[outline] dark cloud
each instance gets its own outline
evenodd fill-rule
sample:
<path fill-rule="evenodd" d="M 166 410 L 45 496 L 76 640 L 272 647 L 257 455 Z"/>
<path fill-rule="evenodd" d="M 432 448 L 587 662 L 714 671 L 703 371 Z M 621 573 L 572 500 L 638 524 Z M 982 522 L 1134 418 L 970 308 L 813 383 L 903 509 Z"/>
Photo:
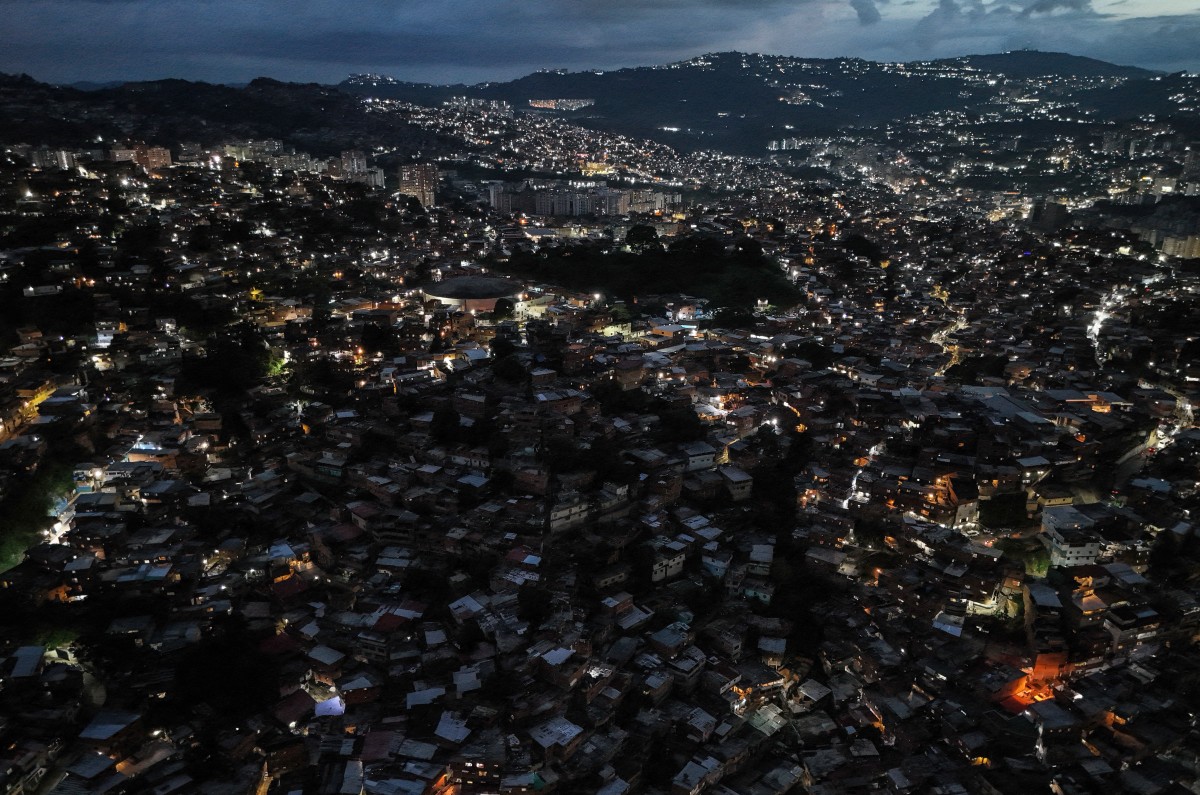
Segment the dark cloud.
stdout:
<path fill-rule="evenodd" d="M 980 0 L 940 0 L 936 6 L 913 26 L 911 44 L 894 46 L 895 58 L 944 57 L 962 54 L 1006 51 L 1021 48 L 1066 52 L 1118 63 L 1168 71 L 1195 70 L 1200 66 L 1200 53 L 1195 45 L 1200 39 L 1200 14 L 1119 18 L 1096 12 L 1089 2 L 1051 2 L 1034 11 L 1025 12 L 1038 2 L 1013 8 L 1009 3 Z M 1137 9 L 1144 14 L 1153 10 L 1153 3 L 1140 1 Z M 1047 25 L 1045 14 L 1051 14 L 1065 24 Z M 881 48 L 890 47 L 887 42 L 879 42 Z"/>
<path fill-rule="evenodd" d="M 1059 11 L 1092 11 L 1091 0 L 1036 0 L 1024 8 L 1021 13 L 1024 17 L 1036 14 L 1047 14 Z"/>
<path fill-rule="evenodd" d="M 336 81 L 349 72 L 404 69 L 403 77 L 421 80 L 454 81 L 514 77 L 535 68 L 608 68 L 688 57 L 701 52 L 725 49 L 757 49 L 759 27 L 801 10 L 808 15 L 809 31 L 827 7 L 845 7 L 846 0 L 636 0 L 565 0 L 552 6 L 527 0 L 444 0 L 440 3 L 363 0 L 335 4 L 320 0 L 109 0 L 0 0 L 5 3 L 6 23 L 0 27 L 0 70 L 24 70 L 54 80 L 135 78 L 185 74 L 203 79 L 246 80 L 262 73 L 284 78 Z"/>
<path fill-rule="evenodd" d="M 860 24 L 869 25 L 877 23 L 881 20 L 882 16 L 875 3 L 874 0 L 850 0 L 850 4 L 856 13 Z"/>
<path fill-rule="evenodd" d="M 734 49 L 826 57 L 847 55 L 886 60 L 907 60 L 996 51 L 1024 46 L 1060 50 L 1163 69 L 1199 67 L 1197 16 L 1157 17 L 1153 8 L 1164 0 L 1137 0 L 1138 20 L 1101 15 L 1088 0 L 892 0 L 762 0 L 559 0 L 554 4 L 531 0 L 311 0 L 0 0 L 0 71 L 22 71 L 54 81 L 136 79 L 171 76 L 240 82 L 263 74 L 284 79 L 336 82 L 350 72 L 375 71 L 424 82 L 466 82 L 512 78 L 539 68 L 604 69 L 677 60 L 705 52 Z M 1047 17 L 1069 19 L 1071 24 L 1045 25 Z"/>

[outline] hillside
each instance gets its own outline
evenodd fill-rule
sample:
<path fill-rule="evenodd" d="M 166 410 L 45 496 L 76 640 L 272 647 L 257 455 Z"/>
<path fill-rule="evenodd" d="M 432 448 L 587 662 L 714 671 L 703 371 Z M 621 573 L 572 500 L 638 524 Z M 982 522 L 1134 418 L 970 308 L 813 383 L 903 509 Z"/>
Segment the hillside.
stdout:
<path fill-rule="evenodd" d="M 856 59 L 817 59 L 729 52 L 704 55 L 668 65 L 587 72 L 538 72 L 509 82 L 438 86 L 373 75 L 357 75 L 336 86 L 287 83 L 261 78 L 239 87 L 175 80 L 80 88 L 42 84 L 26 76 L 0 76 L 0 140 L 68 145 L 90 140 L 136 139 L 167 144 L 189 139 L 208 144 L 235 138 L 274 138 L 321 155 L 353 147 L 382 147 L 401 157 L 450 151 L 453 144 L 395 114 L 369 113 L 357 98 L 375 96 L 435 107 L 455 96 L 508 102 L 516 110 L 531 111 L 530 100 L 567 98 L 592 100 L 592 104 L 572 111 L 540 110 L 582 127 L 661 142 L 682 151 L 708 149 L 761 157 L 772 141 L 830 135 L 918 119 L 937 125 L 952 123 L 959 113 L 1019 127 L 1071 124 L 1072 115 L 1098 124 L 1147 116 L 1174 117 L 1184 130 L 1200 127 L 1200 80 L 1184 75 L 1166 75 L 1062 53 L 1020 51 L 909 64 L 880 63 Z M 1017 100 L 1063 107 L 1064 112 L 1034 114 Z"/>
<path fill-rule="evenodd" d="M 259 79 L 242 88 L 178 80 L 127 83 L 114 87 L 83 90 L 40 83 L 25 75 L 0 75 L 0 140 L 55 145 L 78 145 L 81 141 L 130 139 L 169 144 L 185 141 L 215 143 L 236 138 L 276 138 L 315 153 L 332 153 L 348 148 L 381 144 L 399 152 L 436 149 L 440 141 L 428 132 L 393 117 L 367 113 L 358 99 L 332 87 Z"/>
<path fill-rule="evenodd" d="M 683 149 L 711 148 L 746 154 L 761 154 L 770 140 L 788 137 L 827 134 L 853 126 L 872 126 L 945 111 L 987 111 L 1010 96 L 1044 94 L 1077 102 L 1106 118 L 1132 118 L 1145 113 L 1169 114 L 1176 110 L 1172 91 L 1154 72 L 1061 53 L 1021 51 L 924 63 L 891 64 L 852 59 L 817 59 L 737 53 L 710 54 L 663 66 L 631 68 L 605 72 L 539 72 L 509 82 L 445 86 L 411 83 L 374 75 L 357 75 L 340 84 L 340 89 L 357 95 L 393 98 L 423 104 L 439 104 L 454 96 L 506 101 L 515 108 L 528 110 L 530 99 L 583 98 L 594 100 L 591 106 L 559 115 L 585 126 L 638 137 L 650 137 Z"/>
<path fill-rule="evenodd" d="M 937 62 L 944 64 L 962 64 L 987 72 L 1018 79 L 1026 79 L 1047 76 L 1097 77 L 1124 78 L 1138 80 L 1154 77 L 1157 72 L 1137 67 L 1117 65 L 1096 59 L 1064 53 L 1027 50 L 1019 50 L 1005 53 L 966 56 L 961 58 L 947 59 Z"/>

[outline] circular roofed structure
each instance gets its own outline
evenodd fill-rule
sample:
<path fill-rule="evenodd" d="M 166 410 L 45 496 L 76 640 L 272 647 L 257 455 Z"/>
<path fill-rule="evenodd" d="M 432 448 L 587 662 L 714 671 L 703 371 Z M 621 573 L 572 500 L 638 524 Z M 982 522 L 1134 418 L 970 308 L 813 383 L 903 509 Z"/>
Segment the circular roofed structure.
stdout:
<path fill-rule="evenodd" d="M 524 290 L 524 286 L 521 282 L 499 277 L 475 275 L 447 279 L 433 284 L 423 289 L 425 300 L 437 300 L 444 305 L 465 311 L 490 312 L 494 310 L 497 301 L 502 298 L 508 298 L 515 302 Z"/>

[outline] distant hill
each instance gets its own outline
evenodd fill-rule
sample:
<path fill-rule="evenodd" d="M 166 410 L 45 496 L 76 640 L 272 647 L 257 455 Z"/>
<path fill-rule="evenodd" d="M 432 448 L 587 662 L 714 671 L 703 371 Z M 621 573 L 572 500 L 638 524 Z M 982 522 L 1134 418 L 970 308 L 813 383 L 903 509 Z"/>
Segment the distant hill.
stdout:
<path fill-rule="evenodd" d="M 349 148 L 385 145 L 397 153 L 437 150 L 440 140 L 431 133 L 394 117 L 369 113 L 357 99 L 333 87 L 310 84 L 287 83 L 261 78 L 241 88 L 175 79 L 122 83 L 116 86 L 89 90 L 40 83 L 25 75 L 0 75 L 0 140 L 74 146 L 99 138 L 108 141 L 128 139 L 170 144 L 186 141 L 216 143 L 236 138 L 276 138 L 316 154 L 328 154 Z"/>
<path fill-rule="evenodd" d="M 662 142 L 681 150 L 712 149 L 736 154 L 763 155 L 772 141 L 832 135 L 914 119 L 950 113 L 988 117 L 1015 100 L 1043 99 L 1080 108 L 1078 116 L 1096 124 L 1142 117 L 1175 118 L 1189 134 L 1200 134 L 1200 81 L 1183 75 L 1166 75 L 1062 53 L 1018 51 L 908 64 L 882 63 L 850 58 L 821 59 L 728 52 L 707 54 L 667 65 L 587 72 L 543 71 L 505 82 L 444 86 L 407 82 L 384 76 L 357 75 L 336 86 L 289 83 L 261 78 L 242 87 L 170 80 L 73 87 L 42 84 L 27 76 L 0 76 L 0 140 L 74 146 L 89 140 L 137 139 L 165 143 L 192 140 L 211 143 L 236 138 L 275 138 L 320 155 L 346 148 L 380 146 L 402 157 L 421 152 L 423 156 L 459 148 L 398 116 L 368 112 L 358 97 L 394 98 L 422 105 L 438 105 L 456 96 L 509 102 L 516 110 L 550 113 L 584 127 Z M 1020 111 L 1004 120 L 1014 134 L 1036 129 L 1037 134 L 1053 134 L 1055 126 L 1076 124 L 1071 119 Z M 532 108 L 530 100 L 587 99 L 592 103 L 569 111 Z"/>
<path fill-rule="evenodd" d="M 819 59 L 726 52 L 709 54 L 663 66 L 584 72 L 539 72 L 508 82 L 445 86 L 411 83 L 380 76 L 358 75 L 339 84 L 342 90 L 359 95 L 399 99 L 420 104 L 440 104 L 453 96 L 506 101 L 518 109 L 530 110 L 529 100 L 561 98 L 592 99 L 592 106 L 559 114 L 581 125 L 638 137 L 651 138 L 685 149 L 710 148 L 745 154 L 762 154 L 769 141 L 795 136 L 824 135 L 854 126 L 879 124 L 941 111 L 983 111 L 1004 96 L 1040 90 L 1035 77 L 1089 78 L 1075 86 L 1056 86 L 1056 100 L 1064 94 L 1109 117 L 1132 117 L 1144 113 L 1170 113 L 1173 109 L 1166 86 L 1155 82 L 1159 73 L 1062 53 L 1019 51 L 909 64 L 878 63 L 859 59 Z M 996 76 L 996 80 L 980 80 L 980 71 Z M 1120 102 L 1112 92 L 1122 88 Z"/>
<path fill-rule="evenodd" d="M 1030 50 L 1019 50 L 999 54 L 975 55 L 939 61 L 944 64 L 964 64 L 980 70 L 1020 79 L 1048 76 L 1103 77 L 1138 79 L 1150 78 L 1162 73 L 1137 67 L 1117 65 L 1096 59 L 1057 52 L 1046 52 Z"/>
<path fill-rule="evenodd" d="M 64 85 L 67 87 L 83 91 L 92 91 L 115 88 L 123 85 L 125 81 L 91 82 L 93 81 L 80 81 Z"/>

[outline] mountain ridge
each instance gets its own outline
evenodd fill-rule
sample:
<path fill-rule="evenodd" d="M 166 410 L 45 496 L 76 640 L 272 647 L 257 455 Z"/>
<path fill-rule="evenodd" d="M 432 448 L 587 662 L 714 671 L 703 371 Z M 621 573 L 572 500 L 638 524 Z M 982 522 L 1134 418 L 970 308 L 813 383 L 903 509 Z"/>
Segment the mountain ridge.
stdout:
<path fill-rule="evenodd" d="M 937 62 L 964 62 L 974 65 L 996 64 L 1001 72 L 1012 77 L 1034 77 L 1049 74 L 1059 74 L 1079 77 L 1098 76 L 1126 77 L 1135 79 L 1148 78 L 1165 73 L 1136 66 L 1122 65 L 1089 57 L 1054 51 L 1016 50 L 1002 53 L 988 54 L 977 54 L 937 60 Z M 1040 63 L 1048 67 L 1052 65 L 1059 68 L 1048 71 L 1035 72 L 1028 68 L 1034 63 Z M 1069 67 L 1071 71 L 1064 71 L 1061 67 Z M 1022 60 L 1028 55 L 1028 60 Z"/>
<path fill-rule="evenodd" d="M 559 113 L 566 119 L 598 130 L 660 141 L 684 150 L 711 148 L 741 154 L 761 154 L 771 142 L 795 136 L 830 135 L 856 126 L 886 124 L 912 117 L 957 111 L 985 113 L 1006 98 L 1038 92 L 1081 104 L 1081 114 L 1092 112 L 1105 119 L 1167 113 L 1172 110 L 1159 73 L 1062 53 L 1021 50 L 1004 53 L 905 63 L 876 62 L 858 58 L 821 59 L 734 52 L 710 53 L 663 65 L 585 71 L 543 70 L 510 81 L 447 85 L 407 82 L 379 75 L 353 75 L 337 87 L 352 94 L 430 105 L 444 104 L 453 97 L 504 102 L 527 110 L 531 100 L 563 98 L 591 99 L 593 104 Z M 1105 91 L 1137 85 L 1114 101 Z"/>
<path fill-rule="evenodd" d="M 167 143 L 198 138 L 269 137 L 320 153 L 376 144 L 414 153 L 438 148 L 428 132 L 367 111 L 362 98 L 392 99 L 436 107 L 455 97 L 506 102 L 516 109 L 555 115 L 571 123 L 599 131 L 658 141 L 681 151 L 713 150 L 755 156 L 790 147 L 789 140 L 838 137 L 899 123 L 954 123 L 954 118 L 993 118 L 1019 135 L 1021 129 L 1049 130 L 1080 123 L 1106 123 L 1148 116 L 1186 118 L 1189 128 L 1200 129 L 1200 80 L 1187 76 L 1162 74 L 1069 54 L 1023 51 L 898 64 L 853 58 L 818 59 L 733 52 L 711 53 L 668 64 L 581 72 L 542 70 L 511 81 L 439 86 L 374 75 L 356 75 L 337 85 L 290 83 L 262 76 L 240 87 L 177 79 L 125 83 L 115 87 L 86 89 L 42 83 L 27 75 L 0 75 L 0 133 L 15 141 L 30 140 L 53 145 L 96 139 L 130 138 Z M 530 99 L 592 99 L 591 105 L 554 109 L 530 106 Z M 1038 109 L 1063 108 L 1056 114 Z"/>
<path fill-rule="evenodd" d="M 943 58 L 898 62 L 910 66 L 929 64 L 947 64 L 992 65 L 1000 73 L 1017 77 L 1027 77 L 1057 75 L 1066 76 L 1103 76 L 1137 78 L 1147 78 L 1166 73 L 1141 67 L 1119 64 L 1065 52 L 1021 49 L 995 53 L 978 53 Z M 816 63 L 852 62 L 883 65 L 896 62 L 878 61 L 852 56 L 842 56 L 825 58 L 754 53 L 730 50 L 705 53 L 691 58 L 662 64 L 640 65 L 607 70 L 595 69 L 574 70 L 558 69 L 541 69 L 507 81 L 484 81 L 477 83 L 433 83 L 402 80 L 388 75 L 374 73 L 354 74 L 335 85 L 356 84 L 356 78 L 385 80 L 389 83 L 427 89 L 481 89 L 521 82 L 540 75 L 566 76 L 605 75 L 644 70 L 660 70 L 685 66 L 701 59 L 742 57 L 783 59 Z M 1046 64 L 1041 70 L 1032 67 L 1036 63 Z"/>

